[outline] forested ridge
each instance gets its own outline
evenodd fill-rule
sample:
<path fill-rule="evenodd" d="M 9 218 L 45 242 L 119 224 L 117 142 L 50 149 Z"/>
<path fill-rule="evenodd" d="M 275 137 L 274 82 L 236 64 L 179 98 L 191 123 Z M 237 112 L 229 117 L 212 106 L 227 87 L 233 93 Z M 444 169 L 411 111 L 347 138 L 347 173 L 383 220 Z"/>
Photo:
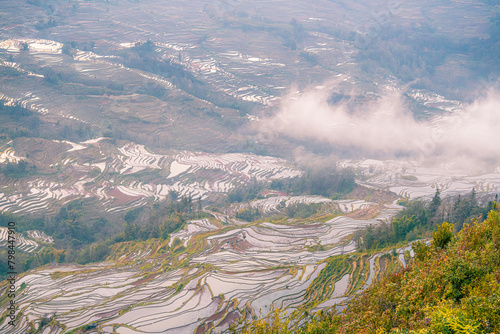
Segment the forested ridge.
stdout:
<path fill-rule="evenodd" d="M 477 197 L 476 191 L 473 189 L 470 194 L 464 196 L 460 195 L 456 197 L 452 198 L 441 199 L 439 188 L 430 203 L 419 199 L 410 201 L 404 200 L 399 202 L 406 207 L 393 218 L 391 223 L 382 223 L 376 226 L 370 226 L 366 229 L 359 232 L 356 238 L 361 246 L 365 250 L 371 250 L 380 249 L 401 242 L 408 242 L 422 238 L 430 237 L 437 225 L 445 221 L 453 224 L 455 232 L 459 232 L 462 228 L 464 224 L 468 222 L 472 219 L 478 219 L 482 220 L 486 219 L 488 212 L 492 209 L 495 202 L 492 200 L 480 201 Z M 498 194 L 494 199 L 498 201 Z"/>

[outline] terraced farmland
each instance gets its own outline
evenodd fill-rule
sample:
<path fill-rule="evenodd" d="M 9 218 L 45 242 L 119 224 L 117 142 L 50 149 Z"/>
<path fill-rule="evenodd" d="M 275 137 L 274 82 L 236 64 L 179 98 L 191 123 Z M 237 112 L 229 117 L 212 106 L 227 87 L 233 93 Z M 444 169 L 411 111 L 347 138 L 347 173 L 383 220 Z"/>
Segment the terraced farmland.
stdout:
<path fill-rule="evenodd" d="M 16 154 L 16 149 L 23 151 L 25 155 L 29 155 L 28 161 L 38 166 L 38 170 L 43 171 L 45 175 L 36 175 L 18 180 L 6 179 L 0 185 L 0 210 L 17 214 L 50 211 L 71 200 L 78 198 L 98 198 L 103 209 L 110 212 L 118 212 L 142 205 L 149 201 L 157 201 L 166 199 L 173 190 L 180 196 L 190 196 L 195 199 L 205 199 L 216 193 L 224 193 L 241 184 L 254 180 L 267 181 L 297 176 L 302 173 L 282 159 L 248 154 L 212 154 L 184 151 L 173 151 L 169 154 L 160 154 L 152 153 L 142 145 L 126 142 L 116 147 L 107 139 L 100 138 L 78 143 L 66 141 L 54 141 L 39 139 L 21 139 L 5 146 L 4 157 L 13 161 L 21 159 Z"/>
<path fill-rule="evenodd" d="M 33 325 L 36 329 L 45 314 L 55 314 L 55 318 L 49 323 L 50 332 L 64 332 L 96 321 L 104 332 L 131 333 L 201 333 L 212 330 L 225 330 L 232 322 L 241 317 L 249 319 L 262 316 L 278 307 L 285 307 L 289 313 L 306 305 L 322 308 L 344 300 L 349 295 L 377 276 L 375 262 L 379 255 L 372 257 L 349 256 L 356 248 L 356 243 L 348 237 L 359 228 L 390 218 L 398 209 L 385 208 L 376 219 L 357 220 L 342 216 L 331 219 L 324 223 L 297 223 L 289 225 L 264 223 L 241 226 L 225 226 L 218 221 L 200 220 L 190 222 L 180 231 L 171 235 L 170 240 L 150 240 L 145 242 L 117 244 L 112 258 L 102 264 L 85 266 L 65 265 L 43 268 L 24 274 L 18 284 L 26 283 L 18 298 L 22 319 L 12 333 L 23 333 Z M 343 255 L 347 259 L 339 274 L 324 281 L 321 271 L 326 269 L 332 255 Z M 312 284 L 318 285 L 318 291 L 312 295 L 309 289 Z M 2 323 L 0 330 L 6 328 Z"/>
<path fill-rule="evenodd" d="M 4 151 L 0 153 L 0 162 L 2 163 L 9 162 L 13 163 L 18 162 L 23 159 L 21 157 L 17 157 L 13 148 L 11 147 L 5 147 L 7 148 L 4 147 L 12 142 L 10 142 L 5 145 L 3 145 Z"/>
<path fill-rule="evenodd" d="M 27 0 L 1 2 L 0 19 L 0 213 L 20 215 L 38 227 L 19 234 L 17 248 L 29 265 L 48 263 L 52 258 L 89 264 L 49 264 L 23 273 L 16 282 L 17 323 L 13 329 L 7 322 L 7 310 L 0 314 L 0 333 L 85 333 L 91 323 L 104 333 L 223 333 L 239 319 L 257 319 L 280 307 L 289 313 L 344 307 L 346 300 L 389 272 L 407 266 L 411 243 L 391 251 L 357 252 L 359 241 L 370 250 L 358 230 L 390 221 L 402 207 L 392 202 L 397 198 L 429 198 L 438 188 L 444 197 L 475 191 L 492 195 L 500 190 L 500 169 L 473 174 L 445 165 L 425 168 L 421 161 L 343 160 L 340 165 L 353 168 L 337 179 L 334 161 L 348 157 L 400 157 L 392 139 L 378 141 L 395 130 L 384 121 L 382 125 L 353 122 L 364 111 L 378 115 L 392 114 L 392 98 L 371 109 L 397 91 L 398 109 L 426 121 L 424 135 L 418 138 L 401 126 L 397 129 L 425 162 L 433 162 L 433 152 L 440 152 L 440 138 L 430 138 L 437 150 L 427 150 L 427 134 L 439 135 L 457 118 L 466 120 L 466 102 L 477 98 L 472 91 L 494 87 L 497 50 L 487 44 L 498 46 L 491 19 L 498 9 L 488 2 L 411 0 L 400 2 L 315 0 L 262 1 L 192 0 L 82 1 Z M 498 162 L 498 148 L 492 144 L 482 158 Z M 0 282 L 0 306 L 6 306 L 8 282 Z M 351 129 L 331 143 L 329 135 L 343 128 Z M 6 244 L 6 228 L 0 227 L 0 247 Z M 230 198 L 240 191 L 249 193 L 248 200 Z M 484 115 L 488 126 L 500 124 L 496 118 Z M 478 138 L 485 125 L 469 128 Z M 381 136 L 370 136 L 376 126 L 382 127 Z M 478 153 L 467 141 L 464 152 Z M 291 160 L 309 168 L 304 174 Z M 498 100 L 488 106 L 497 115 Z M 317 178 L 311 171 L 327 167 Z M 281 113 L 296 106 L 300 113 Z M 365 142 L 378 149 L 364 151 Z M 327 117 L 339 113 L 341 119 Z"/>
<path fill-rule="evenodd" d="M 29 239 L 22 235 L 24 234 L 17 233 L 16 236 L 15 245 L 16 249 L 20 250 L 24 252 L 31 253 L 36 252 L 39 248 L 39 244 L 33 239 L 38 239 L 44 242 L 49 243 L 53 241 L 50 237 L 48 237 L 39 231 L 28 231 Z M 8 239 L 8 228 L 0 227 L 0 247 L 6 247 Z"/>

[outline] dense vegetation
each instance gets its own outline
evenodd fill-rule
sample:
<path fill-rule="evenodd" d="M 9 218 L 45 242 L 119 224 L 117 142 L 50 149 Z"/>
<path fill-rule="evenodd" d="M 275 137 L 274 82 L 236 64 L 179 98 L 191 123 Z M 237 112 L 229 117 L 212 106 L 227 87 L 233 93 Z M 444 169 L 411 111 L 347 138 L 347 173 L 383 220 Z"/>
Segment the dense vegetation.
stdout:
<path fill-rule="evenodd" d="M 485 219 L 488 213 L 493 206 L 493 201 L 489 201 L 482 204 L 478 201 L 474 190 L 466 197 L 459 196 L 454 199 L 441 200 L 439 190 L 437 190 L 435 195 L 431 202 L 427 203 L 419 200 L 406 202 L 403 202 L 406 206 L 404 210 L 400 211 L 392 221 L 392 224 L 383 223 L 374 227 L 369 227 L 358 234 L 361 246 L 366 250 L 381 248 L 403 241 L 410 241 L 429 236 L 431 232 L 436 228 L 437 224 L 443 221 L 447 221 L 454 224 L 456 231 L 460 231 L 464 223 L 468 222 L 473 218 Z"/>
<path fill-rule="evenodd" d="M 245 220 L 243 221 L 251 222 L 257 220 L 261 215 L 260 209 L 249 206 L 249 207 L 236 212 L 235 217 L 238 219 Z"/>
<path fill-rule="evenodd" d="M 353 171 L 349 169 L 337 169 L 334 165 L 333 167 L 319 168 L 308 168 L 303 175 L 299 177 L 275 180 L 271 183 L 271 189 L 282 191 L 288 194 L 299 195 L 319 195 L 333 198 L 337 198 L 348 193 L 353 190 L 355 186 L 354 175 Z"/>
<path fill-rule="evenodd" d="M 247 202 L 256 199 L 263 198 L 259 193 L 266 188 L 266 184 L 262 182 L 259 182 L 255 180 L 251 180 L 247 185 L 243 186 L 243 185 L 235 188 L 227 193 L 227 201 L 230 203 L 236 203 Z"/>
<path fill-rule="evenodd" d="M 318 313 L 312 317 L 297 313 L 287 317 L 277 311 L 266 318 L 244 326 L 238 329 L 233 328 L 231 333 L 250 333 L 254 334 L 277 333 L 408 333 L 498 333 L 500 329 L 500 277 L 498 270 L 500 266 L 500 212 L 495 205 L 484 222 L 476 220 L 464 225 L 458 235 L 453 234 L 453 224 L 443 223 L 434 234 L 433 242 L 429 245 L 418 243 L 414 247 L 416 255 L 408 267 L 400 272 L 386 277 L 352 299 L 347 308 L 340 315 L 332 311 Z"/>
<path fill-rule="evenodd" d="M 348 169 L 337 169 L 334 165 L 333 167 L 317 168 L 308 168 L 303 175 L 299 177 L 273 180 L 270 185 L 260 182 L 254 180 L 244 187 L 237 187 L 228 193 L 228 201 L 229 203 L 250 201 L 261 197 L 259 193 L 267 188 L 285 193 L 288 195 L 319 195 L 336 199 L 348 193 L 353 190 L 356 184 L 354 180 L 354 174 L 352 170 Z"/>
<path fill-rule="evenodd" d="M 285 216 L 289 218 L 299 218 L 304 219 L 309 217 L 320 211 L 322 204 L 318 203 L 309 204 L 303 203 L 295 203 L 285 206 L 284 200 L 278 208 L 278 209 L 282 209 Z M 250 206 L 235 213 L 235 217 L 244 221 L 251 222 L 260 219 L 263 215 L 261 211 L 257 208 Z"/>
<path fill-rule="evenodd" d="M 321 207 L 321 204 L 319 203 L 308 204 L 304 203 L 295 203 L 289 205 L 285 207 L 285 215 L 289 218 L 301 218 L 303 219 L 309 217 L 313 215 L 319 211 Z"/>

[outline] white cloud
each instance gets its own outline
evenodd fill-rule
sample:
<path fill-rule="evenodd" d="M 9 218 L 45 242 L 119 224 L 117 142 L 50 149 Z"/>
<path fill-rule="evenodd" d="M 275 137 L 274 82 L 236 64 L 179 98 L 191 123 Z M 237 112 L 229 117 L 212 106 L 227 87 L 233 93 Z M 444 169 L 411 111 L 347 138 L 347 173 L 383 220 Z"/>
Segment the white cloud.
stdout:
<path fill-rule="evenodd" d="M 263 120 L 261 131 L 268 133 L 278 134 L 308 141 L 326 142 L 340 149 L 354 149 L 362 152 L 368 157 L 392 157 L 403 154 L 428 161 L 456 161 L 462 158 L 470 162 L 473 158 L 479 162 L 500 162 L 500 147 L 499 143 L 500 129 L 500 94 L 493 93 L 467 106 L 459 113 L 442 116 L 431 120 L 418 122 L 404 106 L 404 99 L 399 92 L 390 92 L 374 103 L 364 103 L 351 108 L 350 103 L 342 102 L 336 105 L 329 105 L 326 90 L 311 90 L 301 94 L 291 94 L 284 98 L 279 111 L 273 116 Z"/>

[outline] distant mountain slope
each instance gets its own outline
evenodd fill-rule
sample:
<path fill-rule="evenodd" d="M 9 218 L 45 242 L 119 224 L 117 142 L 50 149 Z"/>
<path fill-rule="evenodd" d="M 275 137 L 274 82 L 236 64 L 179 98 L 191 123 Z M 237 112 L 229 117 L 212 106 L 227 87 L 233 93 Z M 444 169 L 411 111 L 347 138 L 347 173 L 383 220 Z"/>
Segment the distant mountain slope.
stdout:
<path fill-rule="evenodd" d="M 219 193 L 225 193 L 239 185 L 246 184 L 251 180 L 260 181 L 268 181 L 289 178 L 301 175 L 301 171 L 284 160 L 273 157 L 239 153 L 219 154 L 170 150 L 163 154 L 152 153 L 145 146 L 130 142 L 99 138 L 92 140 L 77 142 L 31 138 L 17 138 L 11 141 L 0 141 L 0 158 L 10 162 L 11 168 L 4 167 L 0 176 L 0 210 L 18 214 L 52 212 L 63 204 L 78 198 L 89 198 L 98 199 L 100 203 L 95 203 L 96 209 L 100 208 L 107 212 L 121 212 L 131 208 L 144 205 L 147 201 L 164 201 L 172 190 L 182 196 L 190 196 L 194 199 L 205 199 Z M 32 167 L 15 173 L 20 160 Z"/>

